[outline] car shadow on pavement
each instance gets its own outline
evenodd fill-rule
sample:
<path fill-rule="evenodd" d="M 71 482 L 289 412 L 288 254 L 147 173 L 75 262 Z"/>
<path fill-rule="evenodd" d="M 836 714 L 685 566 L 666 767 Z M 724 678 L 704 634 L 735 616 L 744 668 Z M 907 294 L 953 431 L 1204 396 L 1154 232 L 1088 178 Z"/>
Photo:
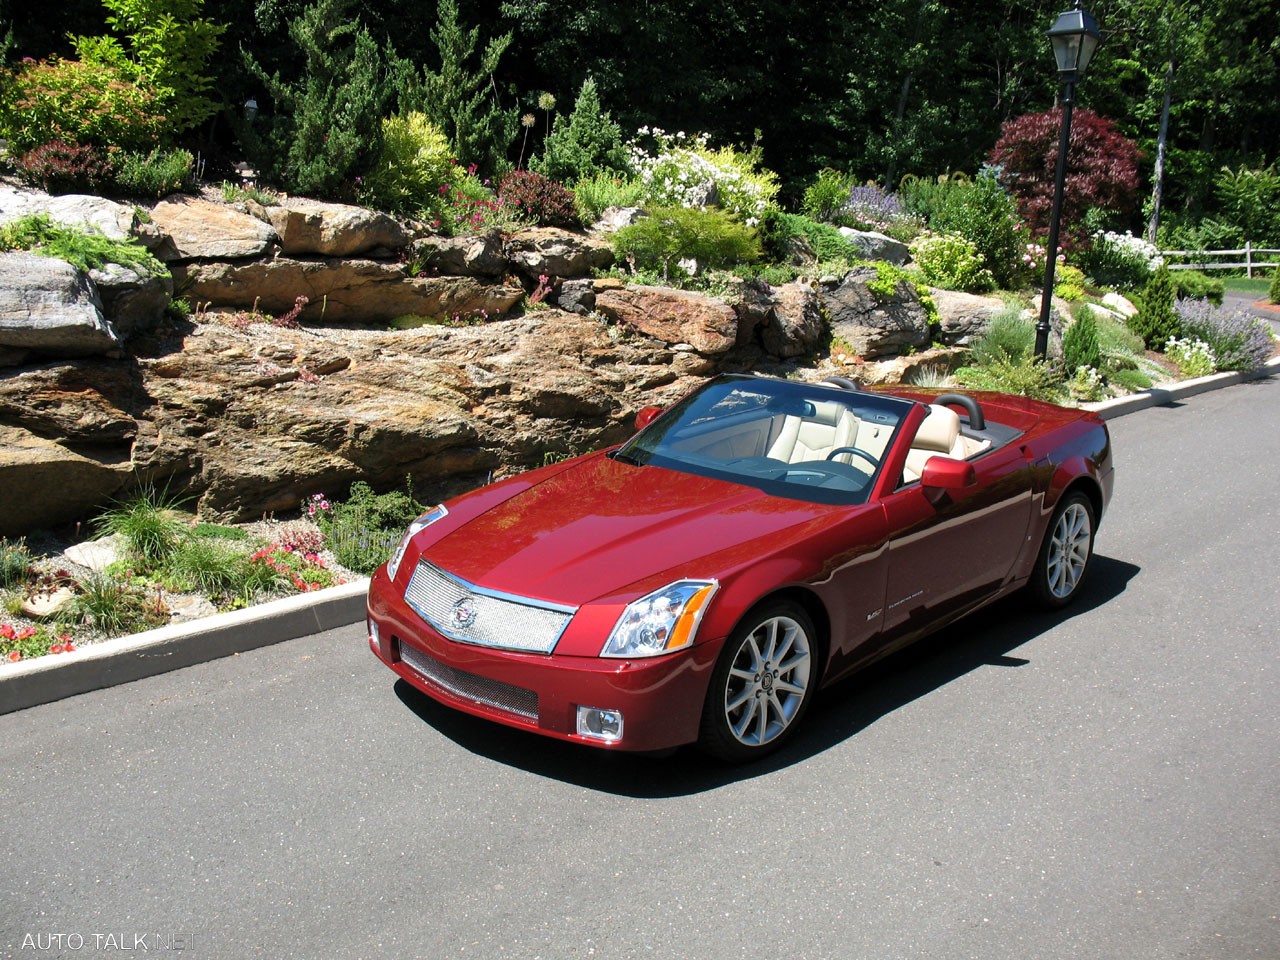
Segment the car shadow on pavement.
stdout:
<path fill-rule="evenodd" d="M 735 766 L 714 761 L 690 746 L 659 757 L 605 751 L 538 736 L 464 714 L 439 704 L 401 679 L 395 686 L 396 695 L 418 717 L 467 751 L 533 774 L 615 795 L 654 799 L 686 796 L 774 773 L 829 750 L 902 707 L 983 666 L 1023 666 L 1030 662 L 1011 653 L 1055 626 L 1107 603 L 1121 595 L 1141 569 L 1131 563 L 1095 554 L 1086 584 L 1075 603 L 1061 612 L 1047 612 L 1032 608 L 1022 595 L 1009 597 L 956 623 L 820 693 L 796 735 L 779 751 L 754 764 Z"/>

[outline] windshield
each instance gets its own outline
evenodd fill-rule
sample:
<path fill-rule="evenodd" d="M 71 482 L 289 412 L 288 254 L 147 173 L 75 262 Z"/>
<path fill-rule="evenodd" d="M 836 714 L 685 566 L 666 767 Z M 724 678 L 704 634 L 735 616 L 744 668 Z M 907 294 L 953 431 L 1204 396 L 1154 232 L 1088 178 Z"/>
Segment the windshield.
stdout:
<path fill-rule="evenodd" d="M 860 503 L 866 501 L 899 425 L 913 405 L 910 401 L 855 390 L 746 376 L 725 376 L 712 381 L 671 408 L 614 454 L 615 459 L 638 465 L 653 465 L 753 486 L 774 495 L 822 503 Z"/>

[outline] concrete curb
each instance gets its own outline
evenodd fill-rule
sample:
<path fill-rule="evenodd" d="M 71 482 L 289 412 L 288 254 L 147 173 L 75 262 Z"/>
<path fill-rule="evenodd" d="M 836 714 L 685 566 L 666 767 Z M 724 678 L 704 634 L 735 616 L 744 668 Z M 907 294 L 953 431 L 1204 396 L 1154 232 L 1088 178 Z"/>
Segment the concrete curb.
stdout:
<path fill-rule="evenodd" d="M 288 597 L 243 609 L 89 645 L 70 653 L 46 656 L 10 665 L 0 665 L 0 714 L 2 714 L 121 684 L 279 642 L 356 623 L 364 619 L 367 577 L 344 585 Z"/>
<path fill-rule="evenodd" d="M 1142 392 L 1097 403 L 1083 404 L 1083 408 L 1096 412 L 1105 420 L 1111 420 L 1151 407 L 1165 405 L 1210 391 L 1274 375 L 1280 371 L 1280 356 L 1267 362 L 1262 369 L 1243 373 L 1239 372 L 1222 373 L 1180 382 L 1167 387 L 1161 387 Z"/>
<path fill-rule="evenodd" d="M 364 618 L 367 578 L 340 586 L 295 596 L 178 625 L 173 625 L 85 647 L 72 653 L 42 657 L 12 665 L 0 665 L 0 714 L 7 713 L 163 673 L 252 649 L 360 622 Z M 1086 406 L 1107 420 L 1280 372 L 1280 358 L 1274 358 L 1259 372 L 1218 374 Z"/>

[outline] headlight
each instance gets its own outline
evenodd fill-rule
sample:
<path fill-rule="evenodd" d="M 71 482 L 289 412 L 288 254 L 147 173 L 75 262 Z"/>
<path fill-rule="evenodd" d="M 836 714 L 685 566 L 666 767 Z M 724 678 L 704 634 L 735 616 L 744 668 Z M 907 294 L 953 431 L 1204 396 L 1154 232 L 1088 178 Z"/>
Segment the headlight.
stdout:
<path fill-rule="evenodd" d="M 410 541 L 418 532 L 447 515 L 448 511 L 443 505 L 439 505 L 421 516 L 411 523 L 386 565 L 388 577 L 394 581 L 400 564 Z"/>
<path fill-rule="evenodd" d="M 629 604 L 619 618 L 601 652 L 601 657 L 624 657 L 629 658 L 650 657 L 677 651 L 692 644 L 698 626 L 708 603 L 719 586 L 715 580 L 680 580 Z"/>

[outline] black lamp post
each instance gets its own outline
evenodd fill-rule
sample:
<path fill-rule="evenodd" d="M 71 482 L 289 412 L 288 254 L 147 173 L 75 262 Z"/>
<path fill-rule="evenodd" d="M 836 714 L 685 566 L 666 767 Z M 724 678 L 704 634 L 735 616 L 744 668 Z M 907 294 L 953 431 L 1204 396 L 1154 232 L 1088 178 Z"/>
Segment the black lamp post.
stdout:
<path fill-rule="evenodd" d="M 1074 99 L 1075 85 L 1083 79 L 1100 38 L 1100 33 L 1095 19 L 1082 9 L 1081 0 L 1077 0 L 1074 9 L 1061 13 L 1047 32 L 1057 61 L 1059 77 L 1063 85 L 1061 133 L 1056 168 L 1055 190 L 1049 226 L 1047 258 L 1040 316 L 1036 329 L 1035 356 L 1042 361 L 1047 355 L 1052 297 L 1054 285 L 1062 206 Z"/>

